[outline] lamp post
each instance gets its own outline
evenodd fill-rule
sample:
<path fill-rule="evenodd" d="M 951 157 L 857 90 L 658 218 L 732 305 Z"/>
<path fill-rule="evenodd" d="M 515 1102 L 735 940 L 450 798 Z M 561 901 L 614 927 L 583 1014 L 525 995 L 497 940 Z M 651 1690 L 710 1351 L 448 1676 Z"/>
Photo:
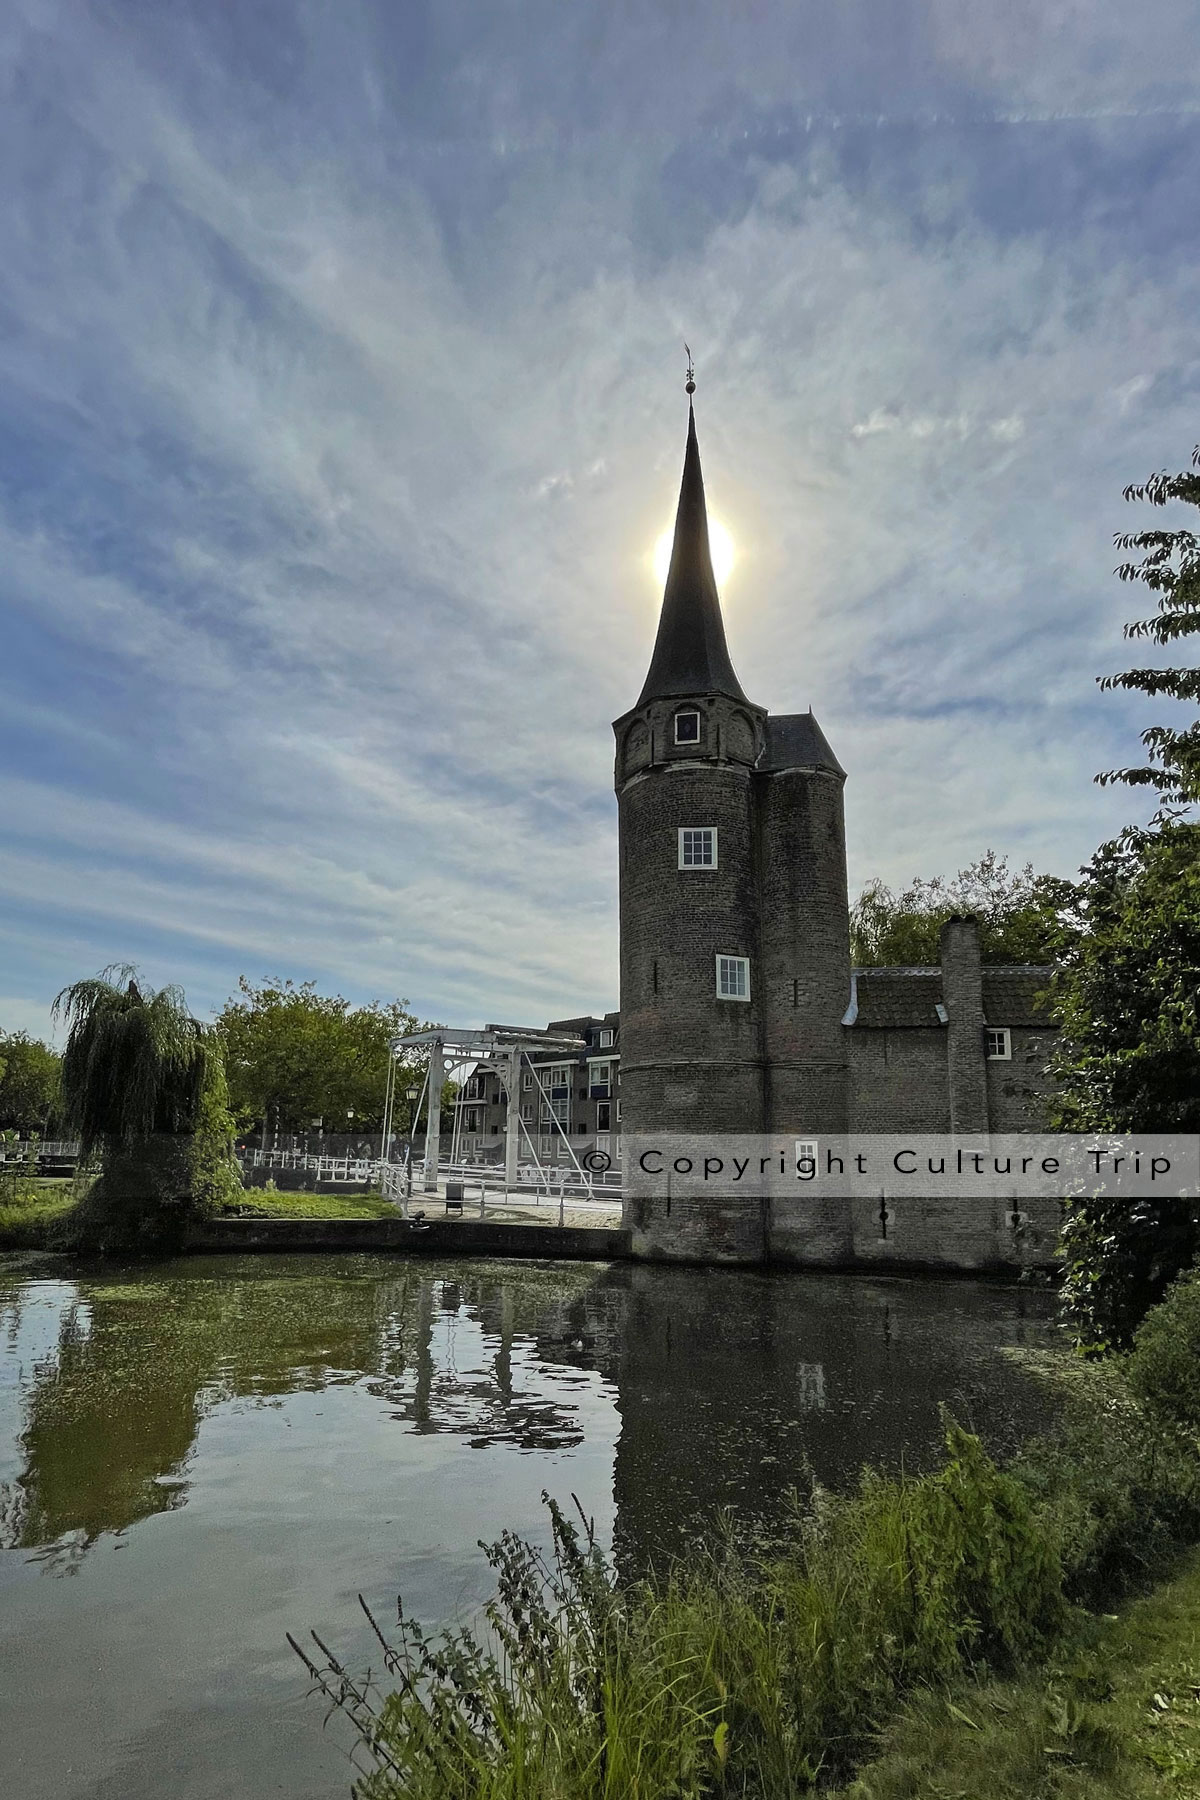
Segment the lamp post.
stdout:
<path fill-rule="evenodd" d="M 412 1169 L 417 1111 L 416 1103 L 419 1099 L 421 1090 L 414 1085 L 403 1090 L 410 1107 L 410 1116 L 406 1178 L 406 1206 L 412 1195 Z"/>

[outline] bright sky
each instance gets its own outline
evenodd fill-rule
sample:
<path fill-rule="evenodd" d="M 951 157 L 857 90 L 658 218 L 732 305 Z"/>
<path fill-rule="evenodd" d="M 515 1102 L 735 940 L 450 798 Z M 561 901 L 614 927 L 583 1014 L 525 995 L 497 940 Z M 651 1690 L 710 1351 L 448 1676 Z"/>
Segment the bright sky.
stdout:
<path fill-rule="evenodd" d="M 0 27 L 0 755 L 0 1027 L 42 1030 L 56 989 L 114 959 L 138 961 L 151 983 L 178 980 L 203 1015 L 248 975 L 311 977 L 356 999 L 405 995 L 423 1017 L 536 1021 L 617 1003 L 612 721 L 637 697 L 655 631 L 654 543 L 672 518 L 686 431 L 684 338 L 696 354 L 698 428 L 710 503 L 737 546 L 725 609 L 733 662 L 750 697 L 778 712 L 813 708 L 846 769 L 852 881 L 951 872 L 987 847 L 1067 874 L 1141 805 L 1091 784 L 1164 706 L 1098 692 L 1094 675 L 1128 664 L 1120 629 L 1140 596 L 1112 577 L 1125 483 L 1186 462 L 1200 431 L 1200 44 L 1194 0 L 911 0 L 497 0 L 253 0 L 8 0 Z"/>

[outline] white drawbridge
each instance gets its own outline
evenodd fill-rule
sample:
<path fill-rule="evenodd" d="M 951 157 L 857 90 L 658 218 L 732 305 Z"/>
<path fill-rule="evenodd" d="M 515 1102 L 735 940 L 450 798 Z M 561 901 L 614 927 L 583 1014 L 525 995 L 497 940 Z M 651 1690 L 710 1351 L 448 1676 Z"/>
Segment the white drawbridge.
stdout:
<path fill-rule="evenodd" d="M 427 1049 L 429 1058 L 424 1083 L 414 1107 L 409 1135 L 410 1156 L 413 1131 L 424 1103 L 426 1115 L 424 1190 L 436 1192 L 441 1142 L 441 1092 L 447 1076 L 456 1068 L 484 1065 L 496 1073 L 507 1094 L 504 1171 L 505 1188 L 518 1186 L 522 1140 L 539 1177 L 544 1173 L 535 1142 L 521 1116 L 520 1097 L 523 1070 L 529 1070 L 548 1117 L 552 1118 L 581 1186 L 590 1192 L 594 1182 L 579 1162 L 566 1131 L 556 1116 L 531 1055 L 577 1055 L 587 1047 L 581 1038 L 492 1024 L 479 1029 L 460 1030 L 439 1026 L 396 1039 L 392 1045 L 384 1116 L 383 1166 L 387 1167 L 394 1130 L 396 1068 L 407 1049 Z M 458 1138 L 459 1098 L 451 1140 L 451 1160 Z"/>

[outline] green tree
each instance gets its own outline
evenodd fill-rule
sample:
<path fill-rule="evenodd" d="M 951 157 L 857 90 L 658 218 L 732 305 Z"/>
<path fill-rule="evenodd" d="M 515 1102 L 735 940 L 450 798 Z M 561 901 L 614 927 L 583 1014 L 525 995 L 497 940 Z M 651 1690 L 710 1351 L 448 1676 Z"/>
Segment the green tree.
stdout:
<path fill-rule="evenodd" d="M 1194 1133 L 1200 1131 L 1200 826 L 1177 821 L 1148 832 L 1131 832 L 1096 851 L 1064 912 L 1057 967 L 1049 993 L 1060 1036 L 1052 1068 L 1058 1084 L 1051 1121 L 1060 1130 L 1123 1133 Z M 1129 1199 L 1099 1190 L 1069 1199 L 1063 1240 L 1066 1257 L 1065 1303 L 1080 1343 L 1095 1348 L 1126 1345 L 1140 1320 L 1197 1252 L 1200 1215 L 1194 1198 Z"/>
<path fill-rule="evenodd" d="M 851 954 L 855 966 L 897 965 L 910 966 L 937 964 L 941 925 L 953 914 L 972 914 L 979 920 L 982 961 L 990 964 L 1046 963 L 1058 931 L 1057 909 L 1069 886 L 1050 876 L 1035 876 L 1032 864 L 1011 873 L 1006 859 L 989 848 L 979 860 L 950 877 L 917 878 L 898 895 L 879 879 L 868 883 L 851 909 Z"/>
<path fill-rule="evenodd" d="M 1152 789 L 1159 806 L 1148 830 L 1131 830 L 1100 848 L 1084 872 L 1072 908 L 1074 933 L 1064 946 L 1054 997 L 1061 1038 L 1056 1070 L 1061 1087 L 1056 1117 L 1063 1128 L 1179 1132 L 1200 1130 L 1200 1047 L 1196 1013 L 1200 966 L 1200 829 L 1187 818 L 1200 796 L 1200 718 L 1178 727 L 1164 722 L 1141 732 L 1146 763 L 1103 772 L 1096 780 Z M 1195 1203 L 1183 1197 L 1131 1203 L 1100 1192 L 1071 1199 L 1064 1236 L 1067 1257 L 1066 1306 L 1081 1343 L 1126 1345 L 1139 1321 L 1177 1273 L 1194 1260 L 1200 1238 Z M 1125 638 L 1170 647 L 1200 633 L 1200 537 L 1187 525 L 1117 534 L 1115 544 L 1127 557 L 1116 570 L 1122 581 L 1142 583 L 1156 599 L 1155 612 L 1125 625 Z M 1193 704 L 1200 698 L 1200 669 L 1179 664 L 1166 668 L 1136 668 L 1100 678 L 1100 686 Z M 1188 472 L 1159 474 L 1125 489 L 1126 502 L 1200 507 L 1200 446 Z"/>
<path fill-rule="evenodd" d="M 23 1032 L 0 1033 L 0 1129 L 12 1129 L 25 1134 L 35 1132 L 44 1138 L 57 1128 L 61 1106 L 61 1058 L 46 1045 Z"/>
<path fill-rule="evenodd" d="M 1127 560 L 1116 571 L 1123 581 L 1144 583 L 1157 597 L 1157 611 L 1150 617 L 1129 622 L 1124 629 L 1126 639 L 1145 640 L 1164 647 L 1200 632 L 1200 539 L 1191 527 L 1170 530 L 1160 528 L 1116 535 L 1115 542 L 1120 551 L 1141 553 L 1140 560 Z M 1141 741 L 1148 753 L 1148 763 L 1105 772 L 1097 778 L 1101 785 L 1120 783 L 1154 788 L 1161 806 L 1155 822 L 1179 816 L 1200 797 L 1200 718 L 1179 729 L 1159 724 L 1141 732 Z M 1200 669 L 1177 666 L 1164 669 L 1137 668 L 1098 679 L 1103 690 L 1123 689 L 1193 703 L 1200 699 Z M 1174 474 L 1160 473 L 1123 491 L 1126 500 L 1165 508 L 1170 502 L 1200 507 L 1200 445 L 1193 453 L 1193 470 Z"/>
<path fill-rule="evenodd" d="M 382 1127 L 390 1047 L 396 1037 L 419 1028 L 403 1000 L 355 1007 L 343 997 L 317 994 L 314 982 L 268 981 L 255 988 L 244 976 L 239 981 L 239 996 L 229 1000 L 216 1021 L 224 1045 L 232 1108 L 241 1128 L 266 1120 L 286 1131 L 305 1131 L 320 1118 L 328 1131 L 378 1132 Z M 421 1059 L 414 1059 L 412 1066 L 398 1069 L 397 1088 L 402 1092 Z"/>
<path fill-rule="evenodd" d="M 234 1196 L 241 1184 L 232 1152 L 232 1122 L 228 1110 L 221 1047 L 216 1034 L 189 1014 L 181 990 L 172 986 L 143 994 L 130 965 L 111 965 L 96 977 L 74 983 L 58 994 L 53 1013 L 67 1024 L 68 1034 L 62 1065 L 62 1092 L 67 1124 L 79 1137 L 82 1163 L 99 1154 L 101 1171 L 71 1220 L 76 1240 L 99 1249 L 151 1247 L 179 1242 L 192 1218 Z"/>

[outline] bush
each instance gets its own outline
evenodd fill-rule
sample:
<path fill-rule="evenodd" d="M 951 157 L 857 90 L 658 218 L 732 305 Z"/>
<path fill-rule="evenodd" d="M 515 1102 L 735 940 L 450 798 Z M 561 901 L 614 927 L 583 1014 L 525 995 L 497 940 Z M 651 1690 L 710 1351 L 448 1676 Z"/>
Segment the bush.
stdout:
<path fill-rule="evenodd" d="M 1173 1283 L 1162 1303 L 1149 1313 L 1135 1334 L 1133 1349 L 1125 1364 L 1129 1386 L 1155 1420 L 1170 1428 L 1177 1428 L 1194 1439 L 1200 1432 L 1200 1271 L 1191 1270 Z"/>
<path fill-rule="evenodd" d="M 1056 1545 L 1067 1600 L 1090 1607 L 1100 1607 L 1150 1579 L 1177 1549 L 1200 1539 L 1200 1495 L 1197 1460 L 1177 1439 L 1162 1434 L 1132 1400 L 1116 1373 L 1104 1370 L 1093 1413 L 1073 1420 L 1052 1438 L 1033 1440 L 1012 1468 L 1030 1496 L 1043 1534 Z"/>

